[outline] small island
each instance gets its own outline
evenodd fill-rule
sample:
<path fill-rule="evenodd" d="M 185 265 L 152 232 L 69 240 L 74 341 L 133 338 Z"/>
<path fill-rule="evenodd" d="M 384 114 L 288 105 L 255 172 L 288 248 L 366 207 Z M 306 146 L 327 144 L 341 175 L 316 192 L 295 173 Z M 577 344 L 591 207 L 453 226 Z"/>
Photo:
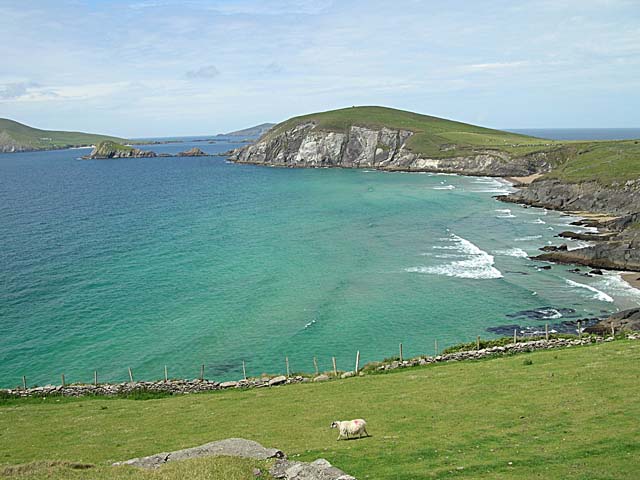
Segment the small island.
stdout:
<path fill-rule="evenodd" d="M 105 141 L 99 143 L 95 146 L 90 154 L 82 157 L 84 159 L 106 159 L 129 158 L 144 158 L 167 157 L 201 157 L 218 156 L 221 154 L 211 154 L 203 151 L 196 147 L 174 154 L 162 153 L 158 154 L 155 152 L 147 150 L 142 150 L 126 145 L 111 141 Z"/>

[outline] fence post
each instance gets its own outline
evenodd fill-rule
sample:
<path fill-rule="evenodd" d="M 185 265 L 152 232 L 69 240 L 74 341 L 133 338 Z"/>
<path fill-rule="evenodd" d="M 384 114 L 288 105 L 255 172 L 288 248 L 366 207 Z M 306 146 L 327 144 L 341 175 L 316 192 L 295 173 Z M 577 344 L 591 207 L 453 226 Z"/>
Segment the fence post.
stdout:
<path fill-rule="evenodd" d="M 548 323 L 545 323 L 545 339 L 548 340 L 549 340 L 549 330 L 548 326 L 549 327 Z"/>
<path fill-rule="evenodd" d="M 514 334 L 513 338 L 514 340 L 514 344 L 518 343 L 517 342 L 517 329 L 514 329 Z"/>
<path fill-rule="evenodd" d="M 130 382 L 132 383 L 134 382 L 132 370 L 129 366 L 128 370 L 129 378 L 130 378 Z"/>
<path fill-rule="evenodd" d="M 399 345 L 399 361 L 402 362 L 403 362 L 403 345 L 401 342 Z"/>
<path fill-rule="evenodd" d="M 313 357 L 313 360 L 315 371 L 316 376 L 320 375 L 319 374 L 319 370 L 318 366 L 317 359 L 316 357 Z"/>
<path fill-rule="evenodd" d="M 26 390 L 27 388 L 26 376 L 23 375 L 22 377 L 23 389 Z"/>
<path fill-rule="evenodd" d="M 98 384 L 98 375 L 97 370 L 94 370 L 94 385 L 97 386 Z"/>
<path fill-rule="evenodd" d="M 62 387 L 65 387 L 66 383 L 65 382 L 65 375 L 63 374 L 61 374 L 61 381 Z"/>
<path fill-rule="evenodd" d="M 165 365 L 164 368 L 164 381 L 167 382 L 168 380 L 168 372 L 167 365 Z"/>
<path fill-rule="evenodd" d="M 245 361 L 243 359 L 242 364 L 243 372 L 243 376 L 244 380 L 247 380 L 246 371 Z"/>
<path fill-rule="evenodd" d="M 358 374 L 359 370 L 360 352 L 358 349 L 356 356 L 355 370 L 355 374 Z"/>
<path fill-rule="evenodd" d="M 614 338 L 615 336 L 615 327 L 613 323 L 611 323 L 611 334 Z"/>
<path fill-rule="evenodd" d="M 290 372 L 289 361 L 288 356 L 285 357 L 286 367 L 286 374 L 287 378 L 290 377 Z"/>
<path fill-rule="evenodd" d="M 337 377 L 337 369 L 336 358 L 334 357 L 332 357 L 333 368 L 334 376 Z"/>
<path fill-rule="evenodd" d="M 204 380 L 204 374 L 205 366 L 203 363 L 201 366 L 200 380 L 202 380 L 200 381 Z"/>
<path fill-rule="evenodd" d="M 438 342 L 436 338 L 434 341 L 434 348 L 435 356 L 439 355 L 438 354 Z"/>
<path fill-rule="evenodd" d="M 578 334 L 579 338 L 582 338 L 582 333 L 581 322 L 582 321 L 578 320 Z"/>
<path fill-rule="evenodd" d="M 476 340 L 476 344 L 477 350 L 480 350 L 480 336 L 478 335 Z"/>

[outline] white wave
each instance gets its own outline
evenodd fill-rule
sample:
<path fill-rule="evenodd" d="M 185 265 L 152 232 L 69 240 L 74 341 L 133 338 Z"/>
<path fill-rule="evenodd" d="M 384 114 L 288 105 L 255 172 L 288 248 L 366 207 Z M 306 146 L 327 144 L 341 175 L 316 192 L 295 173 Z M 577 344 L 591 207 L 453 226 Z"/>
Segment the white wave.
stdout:
<path fill-rule="evenodd" d="M 504 214 L 500 215 L 496 215 L 496 218 L 516 218 L 516 216 L 512 214 Z"/>
<path fill-rule="evenodd" d="M 583 284 L 566 279 L 566 283 L 571 286 L 588 290 L 594 293 L 593 298 L 597 300 L 608 302 L 614 302 L 613 298 L 607 294 L 596 288 L 589 285 Z"/>
<path fill-rule="evenodd" d="M 454 246 L 440 247 L 440 249 L 455 250 L 465 259 L 454 261 L 450 263 L 436 266 L 422 266 L 406 268 L 405 271 L 413 273 L 418 273 L 442 275 L 460 278 L 483 279 L 494 279 L 503 277 L 502 273 L 494 266 L 494 257 L 481 249 L 471 242 L 452 233 L 450 240 L 456 244 Z"/>
<path fill-rule="evenodd" d="M 550 226 L 546 228 L 548 229 L 546 230 L 552 230 L 550 231 L 556 230 L 552 227 Z"/>
<path fill-rule="evenodd" d="M 495 209 L 494 211 L 498 213 L 509 214 L 511 213 L 511 209 Z"/>
<path fill-rule="evenodd" d="M 311 321 L 306 324 L 305 324 L 304 328 L 306 329 L 310 327 L 317 322 L 316 321 L 315 319 Z"/>
<path fill-rule="evenodd" d="M 435 190 L 452 190 L 456 188 L 455 186 L 451 185 L 448 185 L 444 186 L 436 186 L 432 188 Z"/>
<path fill-rule="evenodd" d="M 625 297 L 640 298 L 640 289 L 635 288 L 625 281 L 619 273 L 606 273 L 601 281 L 597 283 L 598 287 L 599 287 L 612 293 L 617 296 Z"/>
<path fill-rule="evenodd" d="M 539 218 L 533 221 L 529 222 L 526 223 L 537 224 L 546 224 L 546 222 Z"/>
<path fill-rule="evenodd" d="M 551 308 L 547 309 L 544 309 L 540 310 L 540 313 L 543 313 L 543 319 L 557 319 L 562 317 L 563 316 L 558 310 Z"/>
<path fill-rule="evenodd" d="M 512 249 L 497 250 L 493 252 L 496 255 L 515 257 L 522 258 L 528 258 L 528 253 L 523 250 L 519 248 L 510 248 Z"/>
<path fill-rule="evenodd" d="M 542 235 L 534 235 L 530 236 L 522 237 L 514 239 L 514 241 L 530 241 L 537 240 L 542 238 Z"/>

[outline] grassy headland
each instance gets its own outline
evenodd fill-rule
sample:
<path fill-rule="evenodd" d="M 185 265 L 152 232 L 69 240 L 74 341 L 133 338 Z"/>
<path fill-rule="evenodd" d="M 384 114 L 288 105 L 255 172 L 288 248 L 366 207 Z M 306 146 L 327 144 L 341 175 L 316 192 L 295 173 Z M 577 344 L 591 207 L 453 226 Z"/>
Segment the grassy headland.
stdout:
<path fill-rule="evenodd" d="M 402 129 L 414 132 L 407 142 L 407 147 L 415 153 L 430 158 L 445 158 L 469 155 L 482 151 L 496 151 L 518 156 L 542 152 L 548 153 L 552 170 L 547 176 L 572 183 L 587 181 L 596 181 L 606 185 L 634 180 L 640 177 L 640 142 L 635 140 L 621 141 L 560 141 L 544 139 L 481 127 L 445 119 L 384 107 L 367 106 L 347 108 L 294 117 L 273 127 L 263 138 L 271 138 L 302 123 L 313 121 L 321 131 L 347 132 L 351 126 L 378 128 Z"/>
<path fill-rule="evenodd" d="M 255 440 L 266 446 L 277 447 L 303 461 L 323 457 L 358 478 L 393 479 L 439 478 L 508 479 L 533 478 L 558 479 L 613 479 L 634 478 L 640 465 L 640 404 L 635 401 L 640 375 L 640 341 L 623 340 L 585 347 L 544 351 L 480 361 L 432 365 L 333 382 L 241 391 L 237 390 L 139 401 L 107 398 L 6 400 L 0 403 L 0 464 L 16 464 L 47 460 L 93 463 L 90 478 L 132 478 L 139 472 L 128 466 L 114 470 L 107 465 L 114 461 L 203 444 L 210 441 L 237 436 Z M 336 432 L 328 428 L 333 419 L 366 418 L 372 437 L 360 440 L 336 442 Z M 87 472 L 59 466 L 49 478 L 87 478 Z M 175 478 L 160 471 L 151 478 Z M 42 468 L 35 478 L 45 477 Z"/>
<path fill-rule="evenodd" d="M 22 151 L 56 149 L 83 146 L 94 145 L 102 141 L 111 141 L 119 143 L 127 142 L 127 140 L 115 137 L 77 132 L 43 130 L 31 127 L 12 120 L 0 118 L 0 152 L 5 151 Z"/>

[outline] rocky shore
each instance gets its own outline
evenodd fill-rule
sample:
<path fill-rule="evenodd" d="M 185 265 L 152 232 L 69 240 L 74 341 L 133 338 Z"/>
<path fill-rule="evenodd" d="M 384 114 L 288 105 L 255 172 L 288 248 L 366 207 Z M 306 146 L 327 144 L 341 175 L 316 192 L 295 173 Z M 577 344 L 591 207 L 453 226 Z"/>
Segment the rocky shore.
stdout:
<path fill-rule="evenodd" d="M 84 159 L 106 159 L 129 158 L 143 158 L 166 157 L 199 157 L 218 156 L 221 154 L 213 154 L 207 153 L 196 147 L 174 154 L 163 153 L 159 154 L 155 152 L 146 150 L 142 150 L 126 145 L 119 144 L 112 142 L 102 142 L 96 145 L 90 154 L 82 157 Z"/>
<path fill-rule="evenodd" d="M 94 396 L 111 396 L 132 394 L 138 392 L 153 392 L 169 394 L 186 394 L 208 392 L 229 389 L 242 389 L 265 388 L 289 384 L 328 381 L 336 377 L 328 374 L 322 374 L 312 377 L 299 375 L 290 377 L 282 376 L 245 379 L 234 381 L 218 382 L 210 380 L 182 380 L 129 382 L 113 384 L 79 384 L 60 386 L 49 385 L 24 389 L 20 388 L 0 390 L 0 394 L 11 397 L 36 397 L 59 396 L 71 397 Z M 587 336 L 583 338 L 559 338 L 525 341 L 475 350 L 469 350 L 434 356 L 421 356 L 402 361 L 380 362 L 364 366 L 362 370 L 342 372 L 337 378 L 343 379 L 364 374 L 369 371 L 383 371 L 415 366 L 454 361 L 471 360 L 541 350 L 571 347 L 614 340 L 614 336 L 606 338 Z M 640 339 L 640 334 L 630 333 L 627 338 Z M 629 330 L 621 324 L 617 324 L 616 331 Z M 607 335 L 611 330 L 599 329 Z M 638 312 L 633 318 L 640 318 Z"/>
<path fill-rule="evenodd" d="M 640 181 L 630 181 L 622 185 L 603 186 L 597 182 L 569 183 L 553 179 L 539 178 L 527 185 L 520 185 L 516 193 L 496 197 L 501 201 L 557 210 L 579 215 L 592 216 L 578 223 L 585 226 L 598 228 L 598 233 L 586 233 L 562 232 L 559 237 L 587 240 L 593 244 L 582 248 L 569 250 L 563 244 L 553 248 L 546 248 L 544 253 L 533 258 L 539 260 L 559 263 L 576 264 L 596 268 L 627 271 L 640 271 L 640 212 Z"/>

